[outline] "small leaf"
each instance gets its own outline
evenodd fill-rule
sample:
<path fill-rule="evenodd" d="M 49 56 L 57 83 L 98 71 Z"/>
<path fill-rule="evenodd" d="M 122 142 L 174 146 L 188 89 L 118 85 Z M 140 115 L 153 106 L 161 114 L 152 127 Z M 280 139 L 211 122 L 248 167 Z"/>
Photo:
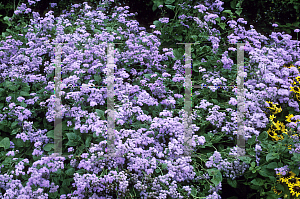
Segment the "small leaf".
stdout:
<path fill-rule="evenodd" d="M 159 169 L 155 169 L 156 174 L 157 173 L 160 173 L 160 170 Z"/>
<path fill-rule="evenodd" d="M 0 141 L 0 147 L 4 147 L 5 149 L 9 149 L 10 147 L 10 141 L 8 137 L 5 138 Z"/>

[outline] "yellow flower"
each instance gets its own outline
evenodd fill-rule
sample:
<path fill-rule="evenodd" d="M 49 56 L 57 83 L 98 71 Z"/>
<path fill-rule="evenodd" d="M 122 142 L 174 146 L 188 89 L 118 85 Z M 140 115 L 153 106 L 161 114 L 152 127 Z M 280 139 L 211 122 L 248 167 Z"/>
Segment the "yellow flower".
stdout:
<path fill-rule="evenodd" d="M 299 102 L 300 100 L 299 98 L 300 96 L 299 94 L 296 94 L 296 97 Z"/>
<path fill-rule="evenodd" d="M 295 86 L 296 87 L 289 87 L 292 89 L 289 91 L 293 91 L 294 93 L 298 93 L 299 95 L 300 91 L 299 87 Z"/>
<path fill-rule="evenodd" d="M 270 118 L 272 120 L 277 117 L 273 115 L 270 115 L 269 119 Z"/>
<path fill-rule="evenodd" d="M 298 184 L 294 184 L 296 185 L 291 185 L 293 186 L 289 187 L 290 192 L 292 195 L 292 196 L 296 195 L 297 198 L 300 194 L 300 185 Z"/>
<path fill-rule="evenodd" d="M 286 182 L 289 187 L 294 186 L 292 185 L 299 184 L 300 183 L 299 178 L 295 177 L 292 177 L 288 178 Z"/>
<path fill-rule="evenodd" d="M 297 175 L 291 171 L 289 171 L 286 175 L 282 176 L 283 175 L 279 175 L 281 176 L 280 181 L 284 183 L 290 178 L 292 177 L 293 178 Z"/>
<path fill-rule="evenodd" d="M 291 145 L 290 146 L 289 144 L 288 149 L 291 149 Z M 286 147 L 286 144 L 285 145 Z"/>
<path fill-rule="evenodd" d="M 290 115 L 286 116 L 287 119 L 286 120 L 287 122 L 291 122 L 291 118 L 295 116 L 292 114 L 288 114 Z"/>

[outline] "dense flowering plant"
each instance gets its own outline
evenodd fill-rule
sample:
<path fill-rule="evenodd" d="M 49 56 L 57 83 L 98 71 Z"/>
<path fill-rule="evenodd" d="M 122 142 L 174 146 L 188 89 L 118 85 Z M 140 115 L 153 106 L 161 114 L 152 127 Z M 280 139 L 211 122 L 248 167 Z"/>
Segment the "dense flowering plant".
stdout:
<path fill-rule="evenodd" d="M 299 110 L 298 97 L 299 91 L 297 87 L 299 72 L 295 66 L 299 66 L 299 49 L 289 35 L 282 33 L 272 33 L 269 39 L 256 32 L 254 28 L 248 31 L 242 26 L 248 22 L 223 10 L 221 0 L 196 2 L 196 6 L 183 1 L 177 7 L 168 5 L 157 6 L 162 11 L 166 8 L 176 10 L 175 19 L 161 18 L 152 25 L 153 33 L 148 33 L 135 20 L 131 20 L 128 7 L 116 7 L 112 16 L 106 16 L 101 5 L 95 11 L 86 3 L 73 5 L 71 10 L 56 18 L 50 10 L 43 19 L 24 4 L 16 10 L 15 15 L 32 15 L 31 23 L 24 26 L 21 33 L 8 36 L 0 44 L 1 73 L 0 90 L 0 133 L 1 160 L 0 181 L 1 197 L 8 198 L 187 198 L 226 198 L 224 186 L 230 185 L 233 190 L 246 188 L 252 191 L 241 194 L 238 198 L 253 196 L 268 198 L 298 197 L 300 193 L 298 177 L 299 173 L 299 138 L 295 130 L 300 120 L 299 115 L 293 116 Z M 193 108 L 192 142 L 193 156 L 183 156 L 184 128 L 184 44 L 175 49 L 164 46 L 174 42 L 195 42 L 197 47 L 192 47 L 192 80 L 197 84 L 216 85 L 192 92 Z M 221 88 L 236 83 L 236 42 L 245 42 L 245 126 L 246 156 L 237 158 L 236 136 L 237 132 L 236 86 Z M 107 92 L 106 86 L 107 43 L 120 43 L 115 46 L 115 131 L 116 157 L 103 158 L 107 147 Z M 63 153 L 66 157 L 50 156 L 53 152 L 55 101 L 54 87 L 55 53 L 55 43 L 62 43 L 62 105 Z M 90 83 L 105 87 L 65 87 L 69 85 L 83 85 Z"/>

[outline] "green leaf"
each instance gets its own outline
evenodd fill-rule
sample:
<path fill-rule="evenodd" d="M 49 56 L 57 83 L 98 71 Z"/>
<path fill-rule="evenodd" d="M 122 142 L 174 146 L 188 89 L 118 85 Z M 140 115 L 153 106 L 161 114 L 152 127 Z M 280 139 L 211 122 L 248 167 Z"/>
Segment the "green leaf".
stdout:
<path fill-rule="evenodd" d="M 280 191 L 284 191 L 284 189 L 283 185 L 279 184 L 277 184 L 276 187 L 276 189 Z"/>
<path fill-rule="evenodd" d="M 190 188 L 193 189 L 191 191 L 191 195 L 196 196 L 197 194 L 197 189 L 194 187 Z"/>
<path fill-rule="evenodd" d="M 169 5 L 165 5 L 166 7 L 172 10 L 174 10 L 175 6 Z"/>
<path fill-rule="evenodd" d="M 227 13 L 231 15 L 233 14 L 231 10 L 224 10 L 223 13 Z"/>
<path fill-rule="evenodd" d="M 235 12 L 239 17 L 242 12 L 242 8 L 239 8 L 239 9 L 235 11 Z"/>
<path fill-rule="evenodd" d="M 212 99 L 212 101 L 214 104 L 218 104 L 218 101 L 216 99 Z"/>
<path fill-rule="evenodd" d="M 14 121 L 11 125 L 11 129 L 12 127 L 13 129 L 18 125 L 18 121 Z"/>
<path fill-rule="evenodd" d="M 217 170 L 215 175 L 214 175 L 212 180 L 211 180 L 215 185 L 216 187 L 222 180 L 222 175 L 220 171 L 218 170 Z"/>
<path fill-rule="evenodd" d="M 96 33 L 101 33 L 101 31 L 95 28 L 94 31 Z M 97 81 L 97 80 L 96 79 L 96 81 Z"/>
<path fill-rule="evenodd" d="M 276 182 L 277 179 L 273 176 L 268 176 L 272 183 Z"/>
<path fill-rule="evenodd" d="M 53 143 L 50 143 L 46 144 L 43 148 L 44 150 L 49 152 L 54 146 L 54 144 Z"/>
<path fill-rule="evenodd" d="M 275 159 L 279 159 L 279 157 L 278 153 L 269 153 L 268 155 L 267 153 L 266 160 L 267 161 Z"/>
<path fill-rule="evenodd" d="M 68 146 L 77 146 L 77 142 L 72 141 L 74 140 L 70 140 L 65 144 Z"/>
<path fill-rule="evenodd" d="M 253 145 L 255 142 L 256 138 L 257 137 L 253 136 L 251 138 L 247 140 L 247 142 L 249 145 Z"/>
<path fill-rule="evenodd" d="M 167 164 L 163 163 L 162 166 L 162 170 L 166 169 L 167 168 Z"/>
<path fill-rule="evenodd" d="M 255 185 L 260 186 L 264 185 L 264 181 L 262 179 L 258 178 L 255 179 L 250 182 L 253 183 Z"/>
<path fill-rule="evenodd" d="M 20 93 L 20 96 L 30 96 L 30 94 L 29 93 L 24 91 L 20 91 L 19 95 Z"/>
<path fill-rule="evenodd" d="M 225 29 L 226 24 L 222 22 L 223 23 L 218 23 L 219 27 L 220 26 L 224 31 Z"/>
<path fill-rule="evenodd" d="M 166 0 L 165 3 L 166 4 L 171 4 L 175 2 L 175 0 Z"/>
<path fill-rule="evenodd" d="M 67 169 L 65 173 L 70 176 L 74 176 L 73 175 L 75 171 L 75 169 L 73 168 L 69 168 L 68 171 Z"/>
<path fill-rule="evenodd" d="M 233 10 L 234 9 L 236 8 L 236 4 L 237 0 L 234 0 L 230 2 L 230 6 Z"/>
<path fill-rule="evenodd" d="M 47 137 L 55 139 L 54 138 L 54 130 L 49 130 L 51 131 L 48 131 L 46 135 L 47 135 Z"/>
<path fill-rule="evenodd" d="M 248 164 L 250 163 L 251 159 L 250 157 L 241 156 L 237 157 L 244 162 Z"/>
<path fill-rule="evenodd" d="M 154 23 L 153 24 L 157 27 L 159 27 L 161 23 L 160 21 L 156 20 L 152 22 Z"/>
<path fill-rule="evenodd" d="M 89 147 L 92 139 L 92 136 L 88 136 L 85 142 L 86 147 Z"/>
<path fill-rule="evenodd" d="M 107 119 L 105 117 L 105 112 L 103 110 L 97 109 L 96 108 L 96 112 L 99 117 L 103 120 Z"/>
<path fill-rule="evenodd" d="M 81 170 L 77 170 L 76 173 L 78 173 L 82 175 L 82 174 L 86 173 L 86 170 L 84 169 L 79 169 Z"/>
<path fill-rule="evenodd" d="M 75 140 L 77 137 L 78 136 L 74 133 L 66 133 L 67 136 L 69 140 Z"/>
<path fill-rule="evenodd" d="M 273 169 L 278 168 L 277 162 L 272 162 L 268 164 L 267 167 L 269 169 Z"/>
<path fill-rule="evenodd" d="M 260 141 L 266 140 L 268 137 L 268 133 L 265 131 L 264 131 L 261 133 L 260 134 L 257 139 Z"/>
<path fill-rule="evenodd" d="M 0 141 L 0 147 L 4 147 L 5 149 L 9 149 L 10 147 L 10 141 L 8 137 L 5 138 Z"/>
<path fill-rule="evenodd" d="M 231 187 L 236 188 L 237 188 L 237 181 L 235 180 L 233 180 L 229 178 L 227 178 L 227 182 Z"/>
<path fill-rule="evenodd" d="M 160 173 L 160 170 L 159 169 L 155 169 L 156 174 L 157 173 Z"/>

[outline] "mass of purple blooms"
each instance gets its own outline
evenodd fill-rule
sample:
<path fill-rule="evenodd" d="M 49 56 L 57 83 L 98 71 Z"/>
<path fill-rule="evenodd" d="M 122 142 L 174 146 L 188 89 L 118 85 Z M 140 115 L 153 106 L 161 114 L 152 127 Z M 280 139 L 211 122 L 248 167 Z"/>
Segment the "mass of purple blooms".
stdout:
<path fill-rule="evenodd" d="M 0 75 L 2 80 L 13 80 L 19 78 L 29 85 L 38 85 L 43 91 L 38 94 L 33 92 L 27 96 L 19 95 L 15 99 L 10 96 L 3 99 L 4 106 L 0 113 L 0 121 L 17 121 L 21 130 L 15 133 L 15 138 L 29 144 L 32 148 L 31 159 L 19 156 L 18 144 L 10 140 L 10 148 L 4 152 L 11 162 L 11 167 L 4 164 L 0 165 L 0 197 L 5 199 L 20 198 L 61 198 L 134 198 L 133 193 L 138 198 L 188 198 L 197 193 L 205 194 L 201 198 L 221 198 L 222 182 L 212 183 L 216 178 L 204 171 L 219 171 L 224 179 L 234 180 L 244 175 L 251 165 L 241 160 L 228 157 L 237 155 L 237 147 L 227 147 L 227 155 L 216 148 L 196 170 L 193 157 L 184 156 L 184 106 L 176 116 L 173 110 L 184 96 L 176 91 L 168 90 L 165 82 L 170 81 L 178 85 L 184 85 L 184 63 L 177 59 L 172 66 L 166 64 L 175 57 L 172 48 L 164 48 L 162 53 L 158 49 L 161 43 L 159 37 L 163 33 L 152 24 L 153 33 L 149 33 L 135 20 L 128 19 L 134 15 L 128 11 L 129 7 L 116 7 L 112 16 L 105 16 L 102 6 L 93 11 L 87 3 L 73 5 L 71 10 L 56 18 L 53 15 L 53 11 L 49 11 L 43 19 L 34 11 L 26 35 L 19 35 L 27 39 L 27 44 L 10 36 L 0 42 Z M 248 23 L 242 18 L 227 21 L 221 14 L 223 1 L 206 1 L 194 7 L 201 17 L 183 15 L 179 16 L 181 26 L 189 29 L 192 25 L 203 30 L 212 44 L 212 52 L 216 54 L 221 44 L 220 31 L 214 28 L 218 18 L 227 23 L 232 33 L 226 38 L 229 43 L 246 42 L 244 50 L 250 61 L 245 64 L 245 129 L 245 141 L 261 134 L 262 130 L 268 127 L 269 121 L 265 106 L 265 101 L 270 101 L 284 103 L 294 111 L 299 112 L 299 103 L 290 96 L 291 77 L 299 75 L 297 68 L 300 64 L 300 50 L 296 46 L 299 42 L 292 40 L 290 35 L 282 33 L 272 33 L 269 38 L 259 33 L 252 27 L 247 32 L 244 26 Z M 70 103 L 62 104 L 62 118 L 73 118 L 66 122 L 66 128 L 74 129 L 84 136 L 89 134 L 105 137 L 102 141 L 97 142 L 92 139 L 89 147 L 79 154 L 78 146 L 67 146 L 68 157 L 50 156 L 44 147 L 53 142 L 48 129 L 36 129 L 33 118 L 34 110 L 45 110 L 46 123 L 53 124 L 55 117 L 55 100 L 53 75 L 55 70 L 55 43 L 69 43 L 62 46 L 62 98 Z M 221 111 L 220 104 L 212 103 L 205 99 L 201 99 L 192 112 L 192 150 L 199 153 L 209 142 L 206 136 L 198 134 L 201 124 L 209 124 L 215 128 L 209 132 L 215 138 L 221 133 L 233 142 L 237 133 L 237 110 L 230 108 Z M 107 45 L 109 42 L 124 43 L 120 48 L 116 44 L 114 58 L 116 63 L 114 88 L 115 94 L 115 135 L 116 157 L 103 158 L 107 141 L 107 120 L 100 117 L 95 110 L 106 106 L 107 88 L 80 88 L 67 91 L 63 86 L 93 83 L 95 75 L 102 73 L 103 85 L 109 80 L 105 78 Z M 203 67 L 198 67 L 205 83 L 211 85 L 226 85 L 229 81 L 217 71 L 208 71 Z M 228 54 L 238 49 L 228 46 L 217 62 L 226 70 L 232 70 L 235 64 Z M 23 3 L 15 10 L 15 15 L 32 13 L 29 7 L 36 1 L 28 0 L 28 4 Z M 259 166 L 262 147 L 259 142 L 251 149 Z M 144 107 L 156 108 L 159 104 L 165 108 L 156 115 L 144 111 Z M 237 88 L 225 88 L 233 94 L 227 104 L 237 106 L 235 95 Z M 289 170 L 288 165 L 273 169 L 274 175 L 279 174 L 285 175 Z M 129 72 L 124 69 L 137 62 L 144 66 L 144 71 L 133 67 Z M 158 20 L 163 25 L 167 25 L 171 20 L 165 17 Z M 136 129 L 128 126 L 137 122 L 145 125 Z M 293 62 L 295 67 L 283 68 L 282 65 Z M 300 144 L 289 153 L 299 153 Z M 213 93 L 223 88 L 217 87 L 209 87 Z M 93 36 L 88 32 L 87 23 L 92 31 L 97 32 Z M 48 54 L 50 61 L 45 61 L 41 56 Z M 62 186 L 69 187 L 68 192 L 62 190 Z M 40 65 L 44 65 L 44 71 L 40 71 Z M 130 77 L 134 77 L 130 83 L 126 80 Z M 68 179 L 59 178 L 70 174 Z M 51 7 L 57 6 L 51 2 Z"/>

